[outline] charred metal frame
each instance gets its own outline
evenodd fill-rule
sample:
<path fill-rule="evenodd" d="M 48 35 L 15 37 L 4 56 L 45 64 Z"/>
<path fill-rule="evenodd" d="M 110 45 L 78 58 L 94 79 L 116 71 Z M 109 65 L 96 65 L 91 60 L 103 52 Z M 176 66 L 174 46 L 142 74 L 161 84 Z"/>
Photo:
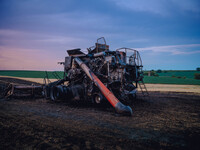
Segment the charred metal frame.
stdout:
<path fill-rule="evenodd" d="M 57 81 L 51 83 L 47 74 L 44 80 L 44 85 L 40 86 L 29 86 L 24 87 L 16 86 L 11 86 L 10 89 L 11 93 L 14 93 L 14 89 L 22 89 L 26 90 L 31 89 L 40 89 L 40 90 L 45 98 L 53 100 L 62 99 L 67 101 L 72 100 L 76 101 L 78 100 L 91 101 L 97 104 L 102 103 L 108 101 L 115 109 L 117 113 L 128 115 L 132 115 L 132 109 L 128 106 L 124 105 L 135 99 L 137 91 L 138 83 L 143 83 L 143 79 L 142 62 L 139 52 L 137 50 L 128 48 L 121 48 L 114 51 L 109 50 L 109 47 L 106 43 L 105 38 L 101 37 L 97 41 L 94 46 L 87 49 L 88 53 L 86 54 L 81 51 L 81 49 L 77 49 L 67 50 L 69 56 L 65 57 L 65 61 L 58 63 L 64 65 L 64 78 Z M 105 43 L 98 43 L 101 39 Z M 54 75 L 58 78 L 57 74 Z"/>

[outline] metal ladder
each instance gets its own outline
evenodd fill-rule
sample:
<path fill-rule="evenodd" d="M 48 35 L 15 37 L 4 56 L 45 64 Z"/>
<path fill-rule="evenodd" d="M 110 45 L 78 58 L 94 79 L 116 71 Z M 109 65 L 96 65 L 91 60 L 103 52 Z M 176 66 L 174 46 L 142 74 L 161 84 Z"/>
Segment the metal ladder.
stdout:
<path fill-rule="evenodd" d="M 142 94 L 144 97 L 144 98 L 148 98 L 149 100 L 149 92 L 147 90 L 145 83 L 144 84 L 143 80 L 142 80 L 138 82 L 138 84 L 141 90 Z"/>
<path fill-rule="evenodd" d="M 140 55 L 138 51 L 135 51 L 134 56 L 135 54 L 134 63 L 135 63 L 136 77 L 138 81 L 138 84 L 141 90 L 143 96 L 146 100 L 146 98 L 149 99 L 149 94 L 147 90 L 146 86 L 143 80 L 143 71 L 142 67 L 143 69 L 142 61 Z"/>
<path fill-rule="evenodd" d="M 144 77 L 143 74 L 142 64 L 140 67 L 139 65 L 138 72 L 140 74 L 140 78 L 138 80 L 138 84 L 141 90 L 142 94 L 145 99 L 147 98 L 147 99 L 151 98 L 149 97 L 149 93 L 143 80 Z"/>

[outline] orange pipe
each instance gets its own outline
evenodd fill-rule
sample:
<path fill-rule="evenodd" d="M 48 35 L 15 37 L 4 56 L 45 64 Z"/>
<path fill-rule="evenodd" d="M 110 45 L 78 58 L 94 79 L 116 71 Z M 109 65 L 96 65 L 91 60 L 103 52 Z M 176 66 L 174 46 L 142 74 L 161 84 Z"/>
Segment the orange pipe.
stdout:
<path fill-rule="evenodd" d="M 85 63 L 83 63 L 83 61 L 78 58 L 75 58 L 75 60 L 79 65 L 85 72 L 88 76 L 95 84 L 100 90 L 102 93 L 110 103 L 115 109 L 118 113 L 120 113 L 128 115 L 132 115 L 132 109 L 130 107 L 123 104 L 119 101 L 109 89 L 105 86 L 93 72 L 89 69 Z"/>
<path fill-rule="evenodd" d="M 111 104 L 114 108 L 119 101 L 113 94 L 112 92 L 111 94 L 111 92 L 99 79 L 94 73 L 91 73 L 92 76 L 94 80 L 93 80 L 95 84 L 100 90 L 102 93 Z"/>

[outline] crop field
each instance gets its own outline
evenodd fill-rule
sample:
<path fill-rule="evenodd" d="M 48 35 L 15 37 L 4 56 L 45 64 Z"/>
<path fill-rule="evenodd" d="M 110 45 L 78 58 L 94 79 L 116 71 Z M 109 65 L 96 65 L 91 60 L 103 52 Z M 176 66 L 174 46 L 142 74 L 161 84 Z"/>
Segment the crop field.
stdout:
<path fill-rule="evenodd" d="M 182 70 L 178 71 L 180 70 L 174 71 L 176 70 L 172 70 L 168 71 L 163 71 L 160 73 L 156 73 L 159 75 L 157 76 L 144 76 L 144 81 L 145 83 L 160 84 L 179 84 L 196 85 L 200 85 L 200 80 L 194 79 L 194 74 L 196 73 L 200 73 L 199 71 Z"/>
<path fill-rule="evenodd" d="M 30 71 L 14 70 L 0 70 L 0 76 L 9 76 L 16 77 L 31 78 L 44 78 L 46 75 L 46 71 Z M 55 72 L 61 79 L 63 76 L 64 72 L 62 71 L 47 71 L 48 78 L 50 79 L 54 79 L 56 78 L 55 76 Z"/>
<path fill-rule="evenodd" d="M 200 80 L 188 78 L 176 78 L 168 76 L 162 76 L 158 77 L 150 76 L 146 76 L 144 77 L 144 81 L 145 83 L 160 84 L 179 84 L 194 85 L 200 85 Z"/>
<path fill-rule="evenodd" d="M 158 75 L 158 77 L 154 76 L 144 76 L 144 81 L 145 83 L 158 84 L 174 84 L 191 85 L 200 85 L 200 80 L 194 79 L 194 74 L 196 73 L 200 73 L 197 71 L 184 71 L 186 70 L 179 71 L 175 71 L 172 70 L 168 71 L 162 71 L 161 73 L 157 73 Z M 43 78 L 46 76 L 46 72 L 44 71 L 30 71 L 12 70 L 0 70 L 0 76 L 10 76 L 14 77 L 33 78 Z M 49 79 L 55 79 L 55 73 L 58 74 L 59 77 L 62 78 L 64 73 L 63 71 L 47 71 L 47 72 Z"/>
<path fill-rule="evenodd" d="M 187 70 L 171 70 L 169 71 L 163 71 L 160 73 L 156 73 L 160 76 L 167 76 L 172 77 L 172 76 L 176 77 L 180 77 L 184 78 L 185 76 L 185 78 L 194 79 L 194 74 L 196 73 L 200 73 L 199 71 Z"/>

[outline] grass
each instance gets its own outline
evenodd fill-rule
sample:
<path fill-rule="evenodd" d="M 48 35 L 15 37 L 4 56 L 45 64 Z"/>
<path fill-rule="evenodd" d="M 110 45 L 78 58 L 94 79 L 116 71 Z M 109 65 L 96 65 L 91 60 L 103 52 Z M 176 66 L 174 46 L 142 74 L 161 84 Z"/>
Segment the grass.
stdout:
<path fill-rule="evenodd" d="M 200 85 L 200 80 L 198 80 L 190 78 L 175 78 L 167 76 L 153 77 L 155 76 L 144 76 L 144 81 L 145 83 L 160 84 L 176 84 L 191 85 Z"/>
<path fill-rule="evenodd" d="M 194 73 L 196 73 L 199 71 L 193 71 L 185 70 L 179 71 L 169 70 L 171 71 L 167 71 L 160 73 L 158 73 L 159 77 L 151 76 L 144 76 L 144 81 L 145 83 L 160 84 L 175 84 L 192 85 L 200 85 L 200 80 L 198 80 L 194 79 Z M 46 75 L 45 71 L 29 71 L 11 70 L 0 70 L 0 76 L 11 76 L 15 77 L 34 78 L 44 78 Z M 47 74 L 48 72 L 49 79 L 55 79 L 56 77 L 54 76 L 52 71 L 48 71 Z M 56 72 L 62 79 L 64 71 L 62 71 L 56 71 Z"/>
<path fill-rule="evenodd" d="M 26 71 L 22 70 L 24 71 L 18 70 L 0 70 L 0 76 L 8 76 L 17 77 L 32 78 L 44 78 L 46 76 L 46 72 L 44 71 Z M 53 75 L 55 74 L 54 71 L 47 71 L 49 72 L 47 72 L 49 79 L 54 79 L 57 78 Z M 55 71 L 62 79 L 64 73 L 63 71 Z"/>
<path fill-rule="evenodd" d="M 181 71 L 168 71 L 164 72 L 164 71 L 161 73 L 156 73 L 160 76 L 166 76 L 173 77 L 171 76 L 180 77 L 184 77 L 192 79 L 194 79 L 194 75 L 195 73 L 199 73 L 199 71 L 193 71 L 183 70 Z"/>
<path fill-rule="evenodd" d="M 159 77 L 151 76 L 144 76 L 144 81 L 145 83 L 162 84 L 175 84 L 192 85 L 200 85 L 200 80 L 194 79 L 194 75 L 195 73 L 199 73 L 199 71 L 189 70 L 167 70 L 163 71 L 161 73 L 157 73 Z"/>

